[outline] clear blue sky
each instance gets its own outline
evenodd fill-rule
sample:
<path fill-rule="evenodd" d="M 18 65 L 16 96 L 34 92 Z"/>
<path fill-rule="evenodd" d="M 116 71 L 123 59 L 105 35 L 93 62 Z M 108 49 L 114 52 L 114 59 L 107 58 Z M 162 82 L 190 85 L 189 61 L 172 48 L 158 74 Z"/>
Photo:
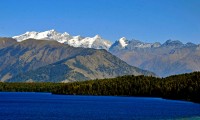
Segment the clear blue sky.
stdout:
<path fill-rule="evenodd" d="M 93 36 L 96 34 L 98 34 L 104 38 L 109 40 L 114 41 L 124 36 L 129 39 L 137 39 L 146 42 L 153 42 L 157 41 L 162 43 L 168 39 L 179 40 L 185 43 L 188 42 L 200 43 L 200 0 L 0 0 L 0 36 L 12 36 L 16 35 L 21 34 L 27 31 L 43 31 L 51 29 L 55 29 L 59 32 L 67 32 L 72 35 Z"/>

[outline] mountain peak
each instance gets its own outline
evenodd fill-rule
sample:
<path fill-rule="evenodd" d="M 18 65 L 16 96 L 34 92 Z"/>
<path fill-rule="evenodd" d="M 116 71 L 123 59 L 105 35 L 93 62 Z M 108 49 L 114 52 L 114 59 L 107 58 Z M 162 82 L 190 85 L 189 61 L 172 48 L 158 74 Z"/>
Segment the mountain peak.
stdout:
<path fill-rule="evenodd" d="M 140 48 L 140 49 L 149 48 L 159 47 L 161 45 L 158 43 L 151 43 L 143 42 L 139 40 L 134 40 L 134 39 L 130 41 L 129 45 L 129 49 Z"/>
<path fill-rule="evenodd" d="M 69 36 L 69 33 L 65 32 L 61 35 L 65 36 Z"/>
<path fill-rule="evenodd" d="M 75 39 L 80 39 L 82 37 L 79 35 L 75 36 L 72 37 Z"/>
<path fill-rule="evenodd" d="M 101 36 L 97 34 L 97 35 L 94 36 L 94 39 L 101 39 Z"/>
<path fill-rule="evenodd" d="M 53 33 L 58 32 L 54 29 L 51 29 L 46 31 L 40 32 L 38 33 Z"/>
<path fill-rule="evenodd" d="M 126 37 L 122 37 L 118 40 L 123 40 L 123 41 L 127 40 Z"/>
<path fill-rule="evenodd" d="M 23 34 L 33 34 L 38 32 L 35 31 L 30 31 L 32 32 L 28 31 Z"/>
<path fill-rule="evenodd" d="M 127 46 L 128 44 L 127 43 L 127 39 L 124 37 L 123 37 L 119 39 L 119 42 L 120 44 L 123 48 Z"/>
<path fill-rule="evenodd" d="M 180 46 L 185 45 L 183 43 L 178 40 L 172 40 L 171 39 L 167 40 L 164 44 L 163 42 L 162 46 Z"/>
<path fill-rule="evenodd" d="M 187 46 L 191 46 L 189 47 L 193 46 L 197 46 L 197 45 L 191 42 L 188 42 L 184 45 Z"/>
<path fill-rule="evenodd" d="M 56 30 L 54 29 L 52 29 L 48 31 L 52 32 L 56 32 Z"/>

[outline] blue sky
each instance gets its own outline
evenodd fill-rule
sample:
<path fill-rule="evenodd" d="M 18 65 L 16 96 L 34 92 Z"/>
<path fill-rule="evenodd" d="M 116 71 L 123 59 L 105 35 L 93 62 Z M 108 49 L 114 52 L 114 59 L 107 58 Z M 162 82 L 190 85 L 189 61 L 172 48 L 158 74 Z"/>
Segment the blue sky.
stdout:
<path fill-rule="evenodd" d="M 67 32 L 72 35 L 93 36 L 98 34 L 104 38 L 113 41 L 117 40 L 121 37 L 125 37 L 129 39 L 137 39 L 146 42 L 157 42 L 157 41 L 162 43 L 169 39 L 175 40 L 179 40 L 185 43 L 188 42 L 200 43 L 200 0 L 0 0 L 0 36 L 12 36 L 16 35 L 21 34 L 27 31 L 43 31 L 51 29 L 55 29 L 59 32 Z"/>

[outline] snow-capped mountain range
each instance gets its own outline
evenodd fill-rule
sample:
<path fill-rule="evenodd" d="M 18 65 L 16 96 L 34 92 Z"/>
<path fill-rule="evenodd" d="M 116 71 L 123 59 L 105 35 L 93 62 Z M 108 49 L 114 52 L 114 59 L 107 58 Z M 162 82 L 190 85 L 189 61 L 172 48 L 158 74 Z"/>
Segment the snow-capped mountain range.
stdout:
<path fill-rule="evenodd" d="M 183 44 L 183 43 L 177 40 L 173 41 L 174 40 L 168 40 L 164 43 L 162 44 L 158 42 L 152 43 L 148 43 L 142 42 L 138 40 L 128 40 L 124 37 L 120 38 L 120 39 L 113 43 L 108 40 L 104 39 L 101 36 L 97 35 L 93 36 L 95 37 L 83 37 L 79 35 L 77 36 L 72 36 L 66 32 L 62 33 L 60 33 L 52 29 L 52 30 L 41 32 L 37 32 L 33 31 L 31 32 L 27 32 L 21 35 L 16 36 L 12 37 L 17 40 L 19 42 L 29 39 L 46 40 L 53 40 L 57 41 L 61 43 L 67 44 L 74 47 L 94 48 L 97 49 L 105 49 L 107 50 L 112 49 L 114 48 L 119 50 L 122 49 L 129 49 L 129 50 L 137 48 L 152 48 L 168 46 L 190 46 L 195 45 L 197 44 L 189 43 Z"/>
<path fill-rule="evenodd" d="M 41 32 L 34 32 L 36 31 L 28 32 L 24 33 L 24 34 L 12 37 L 13 38 L 17 40 L 19 42 L 29 39 L 46 40 L 53 40 L 57 41 L 61 43 L 67 44 L 71 46 L 78 47 L 91 48 L 100 49 L 104 49 L 108 50 L 112 43 L 109 41 L 102 38 L 98 35 L 97 35 L 93 37 L 81 37 L 80 35 L 76 36 L 72 36 L 67 33 L 68 32 L 60 33 L 59 33 L 53 29 L 52 30 Z"/>

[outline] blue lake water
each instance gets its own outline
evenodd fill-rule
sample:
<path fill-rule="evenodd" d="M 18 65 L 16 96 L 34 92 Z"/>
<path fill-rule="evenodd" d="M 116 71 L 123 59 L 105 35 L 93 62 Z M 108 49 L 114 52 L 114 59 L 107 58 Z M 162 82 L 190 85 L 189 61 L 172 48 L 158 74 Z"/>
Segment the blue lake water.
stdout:
<path fill-rule="evenodd" d="M 200 119 L 200 104 L 189 102 L 171 100 L 167 100 L 159 98 L 132 97 L 98 96 L 82 96 L 60 95 L 53 95 L 49 93 L 33 93 L 29 92 L 29 93 L 23 92 L 25 93 L 19 92 L 0 92 L 0 119 L 3 120 L 50 120 L 54 119 L 57 120 L 91 120 L 89 119 L 102 120 L 106 119 L 113 120 L 111 119 L 118 120 L 123 120 L 123 119 L 127 120 L 131 119 L 136 120 L 151 120 L 159 119 L 163 120 L 174 119 L 196 119 L 196 120 Z"/>

